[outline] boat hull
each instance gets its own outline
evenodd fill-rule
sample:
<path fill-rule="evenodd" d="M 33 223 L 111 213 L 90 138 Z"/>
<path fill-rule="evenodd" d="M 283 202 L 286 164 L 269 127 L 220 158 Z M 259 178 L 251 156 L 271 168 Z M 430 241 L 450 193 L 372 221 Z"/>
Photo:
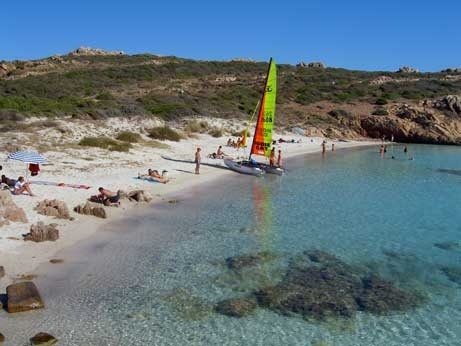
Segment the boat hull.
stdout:
<path fill-rule="evenodd" d="M 261 168 L 257 167 L 253 167 L 247 166 L 231 159 L 225 158 L 224 160 L 224 164 L 230 169 L 242 174 L 244 174 L 256 176 L 261 176 L 265 173 L 264 172 Z"/>

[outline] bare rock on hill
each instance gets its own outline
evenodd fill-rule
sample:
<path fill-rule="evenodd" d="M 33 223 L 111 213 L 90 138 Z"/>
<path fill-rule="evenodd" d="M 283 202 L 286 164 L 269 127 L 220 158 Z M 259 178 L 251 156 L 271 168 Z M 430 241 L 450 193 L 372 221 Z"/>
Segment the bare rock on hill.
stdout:
<path fill-rule="evenodd" d="M 152 196 L 147 192 L 143 190 L 135 190 L 127 193 L 126 196 L 130 201 L 143 202 L 149 202 L 152 200 Z"/>
<path fill-rule="evenodd" d="M 302 61 L 296 65 L 297 67 L 306 68 L 314 68 L 325 69 L 326 67 L 326 65 L 322 62 L 312 62 L 306 63 L 303 61 Z"/>
<path fill-rule="evenodd" d="M 6 220 L 14 222 L 21 222 L 26 223 L 29 222 L 23 209 L 18 207 L 14 202 L 11 197 L 10 191 L 0 191 L 0 217 L 2 217 Z M 6 222 L 1 222 L 4 224 Z"/>
<path fill-rule="evenodd" d="M 6 288 L 7 296 L 7 310 L 9 313 L 13 313 L 26 311 L 43 308 L 44 304 L 42 299 L 36 286 L 33 282 L 29 281 L 18 283 L 10 285 Z"/>
<path fill-rule="evenodd" d="M 397 72 L 398 73 L 419 73 L 419 70 L 415 68 L 408 66 L 402 66 L 402 68 L 401 66 Z"/>
<path fill-rule="evenodd" d="M 37 204 L 35 210 L 40 214 L 48 216 L 53 216 L 57 218 L 64 219 L 71 219 L 68 208 L 65 202 L 54 199 L 55 200 L 49 200 L 45 199 Z"/>
<path fill-rule="evenodd" d="M 30 233 L 25 235 L 24 238 L 25 241 L 43 242 L 46 241 L 56 241 L 59 237 L 59 230 L 56 228 L 57 224 L 52 224 L 46 225 L 42 222 L 38 222 L 37 224 L 31 226 Z"/>
<path fill-rule="evenodd" d="M 102 56 L 119 55 L 123 55 L 126 54 L 122 51 L 109 51 L 98 48 L 96 48 L 86 47 L 82 46 L 69 53 L 69 55 L 74 56 Z"/>
<path fill-rule="evenodd" d="M 435 100 L 432 104 L 433 107 L 439 109 L 443 111 L 448 111 L 452 113 L 457 115 L 461 115 L 461 96 L 455 95 L 447 95 L 442 98 Z"/>
<path fill-rule="evenodd" d="M 58 340 L 53 336 L 49 334 L 44 332 L 40 332 L 30 339 L 30 342 L 32 346 L 36 345 L 43 346 L 49 346 L 57 344 Z"/>
<path fill-rule="evenodd" d="M 79 205 L 74 208 L 74 211 L 80 214 L 86 215 L 90 215 L 101 218 L 107 218 L 107 214 L 105 209 L 102 206 L 95 203 L 89 202 L 87 202 L 83 205 Z"/>

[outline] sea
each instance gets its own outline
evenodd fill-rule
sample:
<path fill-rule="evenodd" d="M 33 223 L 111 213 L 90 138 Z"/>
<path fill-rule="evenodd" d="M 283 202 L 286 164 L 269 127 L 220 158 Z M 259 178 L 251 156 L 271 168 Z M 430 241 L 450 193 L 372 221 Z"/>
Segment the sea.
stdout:
<path fill-rule="evenodd" d="M 461 345 L 461 147 L 450 146 L 409 145 L 408 153 L 404 153 L 402 145 L 389 146 L 385 157 L 380 156 L 377 146 L 300 156 L 287 161 L 287 173 L 281 177 L 268 175 L 262 178 L 233 174 L 223 179 L 159 201 L 146 208 L 134 211 L 124 220 L 108 224 L 96 235 L 59 255 L 65 263 L 41 265 L 36 281 L 45 301 L 46 309 L 11 315 L 0 313 L 0 330 L 7 338 L 6 345 L 26 345 L 30 336 L 41 331 L 57 336 L 60 345 L 172 345 L 357 346 L 406 346 Z M 340 286 L 329 292 L 330 287 L 343 283 L 335 275 L 365 282 L 371 276 L 380 278 L 391 290 L 367 299 L 368 309 L 363 308 L 363 300 L 349 313 L 338 312 L 334 305 L 329 304 L 303 309 L 282 304 L 277 307 L 258 303 L 241 316 L 232 316 L 217 308 L 221 302 L 238 298 L 253 299 L 262 289 L 286 284 L 286 278 L 296 265 L 328 266 L 331 261 L 341 266 L 343 272 L 331 271 L 321 282 L 304 277 L 313 290 L 318 283 L 332 301 L 344 299 Z M 406 297 L 417 297 L 417 305 L 396 304 L 393 296 L 405 291 Z"/>

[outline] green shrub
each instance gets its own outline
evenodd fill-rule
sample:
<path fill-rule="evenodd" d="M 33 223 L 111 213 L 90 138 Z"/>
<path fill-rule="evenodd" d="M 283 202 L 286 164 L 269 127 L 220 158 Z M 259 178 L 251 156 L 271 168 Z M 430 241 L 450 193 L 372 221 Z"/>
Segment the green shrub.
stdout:
<path fill-rule="evenodd" d="M 209 126 L 208 122 L 204 121 L 192 120 L 190 121 L 188 121 L 185 127 L 185 131 L 191 133 L 202 133 L 206 131 L 209 127 Z"/>
<path fill-rule="evenodd" d="M 122 131 L 124 132 L 120 132 L 116 137 L 117 140 L 130 143 L 137 143 L 141 141 L 141 139 L 142 139 L 140 134 L 128 131 Z"/>
<path fill-rule="evenodd" d="M 84 137 L 79 143 L 80 146 L 97 147 L 102 149 L 106 149 L 111 151 L 128 152 L 131 147 L 132 147 L 130 143 L 117 141 L 108 137 Z"/>
<path fill-rule="evenodd" d="M 389 115 L 388 111 L 384 108 L 383 107 L 379 107 L 377 108 L 373 111 L 372 115 L 385 116 Z"/>
<path fill-rule="evenodd" d="M 386 99 L 381 97 L 382 98 L 378 98 L 375 102 L 376 105 L 385 105 L 389 102 Z"/>
<path fill-rule="evenodd" d="M 342 117 L 351 118 L 354 116 L 352 113 L 342 109 L 336 109 L 329 112 L 327 113 L 331 116 L 337 119 L 338 118 Z"/>
<path fill-rule="evenodd" d="M 211 129 L 208 133 L 213 137 L 218 138 L 223 136 L 223 130 L 219 128 L 215 127 Z"/>
<path fill-rule="evenodd" d="M 156 127 L 148 130 L 148 136 L 154 139 L 163 140 L 180 141 L 182 137 L 181 136 L 178 132 L 167 126 L 164 126 L 160 127 Z"/>

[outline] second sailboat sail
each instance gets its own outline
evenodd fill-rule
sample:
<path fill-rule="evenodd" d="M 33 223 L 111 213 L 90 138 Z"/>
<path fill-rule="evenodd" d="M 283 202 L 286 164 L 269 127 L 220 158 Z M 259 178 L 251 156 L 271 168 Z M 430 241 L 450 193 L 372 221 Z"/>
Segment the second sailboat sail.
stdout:
<path fill-rule="evenodd" d="M 277 81 L 275 61 L 271 57 L 268 73 L 266 78 L 265 89 L 261 99 L 255 131 L 251 149 L 250 158 L 252 154 L 269 157 L 271 149 L 273 125 L 275 120 L 276 96 Z"/>

